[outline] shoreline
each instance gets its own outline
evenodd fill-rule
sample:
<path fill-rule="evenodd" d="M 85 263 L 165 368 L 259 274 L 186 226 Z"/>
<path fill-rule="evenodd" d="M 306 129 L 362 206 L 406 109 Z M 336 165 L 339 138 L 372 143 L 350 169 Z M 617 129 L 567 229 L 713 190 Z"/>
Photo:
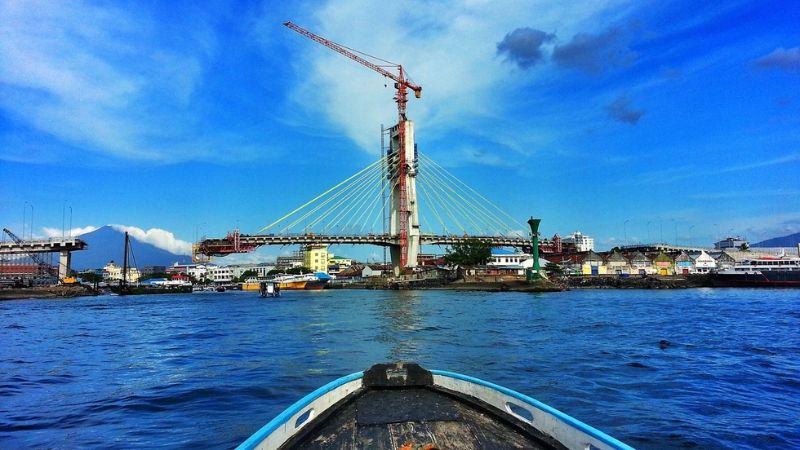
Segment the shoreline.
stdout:
<path fill-rule="evenodd" d="M 620 277 L 612 275 L 565 277 L 555 277 L 551 280 L 541 280 L 530 283 L 524 280 L 516 279 L 498 281 L 474 280 L 467 281 L 461 280 L 419 279 L 397 280 L 383 279 L 379 281 L 327 285 L 325 289 L 382 290 L 437 290 L 491 292 L 558 292 L 570 290 L 597 289 L 681 289 L 727 287 L 733 287 L 715 285 L 710 276 L 702 273 L 693 275 Z M 27 299 L 41 299 L 70 298 L 99 295 L 96 291 L 88 286 L 61 286 L 0 289 L 0 301 Z"/>

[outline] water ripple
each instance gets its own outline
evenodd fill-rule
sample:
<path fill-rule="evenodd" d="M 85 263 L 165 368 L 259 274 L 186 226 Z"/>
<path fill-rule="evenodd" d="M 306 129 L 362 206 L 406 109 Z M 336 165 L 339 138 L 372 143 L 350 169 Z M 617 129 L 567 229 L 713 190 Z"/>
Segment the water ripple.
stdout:
<path fill-rule="evenodd" d="M 249 293 L 233 292 L 213 295 L 102 297 L 68 300 L 28 300 L 3 303 L 0 307 L 0 448 L 105 448 L 117 441 L 134 448 L 233 447 L 290 404 L 331 379 L 366 368 L 376 362 L 403 359 L 484 378 L 529 394 L 640 448 L 800 448 L 796 419 L 800 406 L 800 340 L 796 291 L 700 289 L 680 291 L 642 291 L 586 290 L 538 295 L 517 293 L 340 291 L 288 292 L 278 300 L 264 301 Z"/>

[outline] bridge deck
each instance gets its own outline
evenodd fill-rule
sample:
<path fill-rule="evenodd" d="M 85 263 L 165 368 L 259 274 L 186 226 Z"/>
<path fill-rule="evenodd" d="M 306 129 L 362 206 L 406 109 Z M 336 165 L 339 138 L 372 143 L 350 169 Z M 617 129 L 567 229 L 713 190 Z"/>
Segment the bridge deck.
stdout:
<path fill-rule="evenodd" d="M 228 238 L 218 239 L 207 239 L 200 242 L 199 253 L 211 256 L 221 256 L 227 254 L 249 252 L 262 245 L 302 245 L 325 244 L 363 244 L 383 246 L 399 246 L 399 237 L 395 235 L 383 234 L 351 235 L 334 235 L 310 234 L 282 235 L 238 235 L 238 242 Z M 421 234 L 420 239 L 420 245 L 449 245 L 474 240 L 488 243 L 494 246 L 502 246 L 521 247 L 530 244 L 530 239 L 517 236 L 464 236 Z"/>
<path fill-rule="evenodd" d="M 19 242 L 9 241 L 0 242 L 0 254 L 15 254 L 38 253 L 46 253 L 66 251 L 73 251 L 85 249 L 87 245 L 85 241 L 77 238 L 53 238 L 44 240 L 32 240 Z"/>

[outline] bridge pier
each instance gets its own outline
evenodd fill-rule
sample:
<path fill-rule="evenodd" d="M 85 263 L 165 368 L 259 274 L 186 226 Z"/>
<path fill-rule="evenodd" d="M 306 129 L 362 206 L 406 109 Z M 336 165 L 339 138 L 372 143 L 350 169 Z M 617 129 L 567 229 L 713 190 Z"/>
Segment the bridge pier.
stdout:
<path fill-rule="evenodd" d="M 416 182 L 418 163 L 414 134 L 413 122 L 408 120 L 402 120 L 390 129 L 390 144 L 388 152 L 387 177 L 392 187 L 390 201 L 390 234 L 399 238 L 399 245 L 392 246 L 390 250 L 392 263 L 397 276 L 401 268 L 416 267 L 420 246 L 420 228 L 417 199 Z"/>
<path fill-rule="evenodd" d="M 61 250 L 59 257 L 59 263 L 58 276 L 59 280 L 63 280 L 69 276 L 71 265 L 71 251 L 65 250 Z"/>

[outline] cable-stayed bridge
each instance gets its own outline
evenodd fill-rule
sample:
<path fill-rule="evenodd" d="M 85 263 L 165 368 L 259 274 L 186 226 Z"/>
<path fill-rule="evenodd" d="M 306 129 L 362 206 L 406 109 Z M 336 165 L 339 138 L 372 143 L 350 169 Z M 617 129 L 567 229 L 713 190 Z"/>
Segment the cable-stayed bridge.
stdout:
<path fill-rule="evenodd" d="M 389 247 L 394 267 L 415 267 L 421 245 L 450 245 L 468 240 L 478 240 L 496 246 L 530 246 L 529 232 L 524 231 L 527 227 L 425 154 L 417 152 L 413 137 L 413 122 L 405 120 L 383 132 L 390 139 L 381 158 L 265 226 L 254 234 L 240 234 L 237 229 L 221 239 L 206 239 L 197 244 L 195 252 L 211 256 L 249 252 L 262 245 L 366 244 Z"/>

